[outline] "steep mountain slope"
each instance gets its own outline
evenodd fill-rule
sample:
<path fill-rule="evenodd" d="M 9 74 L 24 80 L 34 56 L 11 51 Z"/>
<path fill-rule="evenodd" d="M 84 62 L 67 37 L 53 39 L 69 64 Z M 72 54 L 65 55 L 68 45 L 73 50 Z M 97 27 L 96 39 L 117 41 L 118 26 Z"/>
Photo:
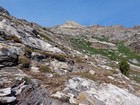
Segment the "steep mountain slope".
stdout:
<path fill-rule="evenodd" d="M 18 19 L 10 15 L 8 11 L 1 7 L 0 8 L 0 104 L 5 105 L 140 105 L 140 53 L 139 55 L 140 48 L 139 41 L 140 37 L 139 33 L 140 29 L 139 27 L 127 28 L 120 26 L 113 26 L 109 27 L 97 26 L 86 27 L 72 21 L 68 21 L 62 25 L 57 25 L 59 26 L 49 28 L 40 26 L 40 25 L 22 19 Z M 127 77 L 120 72 L 118 64 L 122 57 L 128 60 L 131 69 L 129 78 Z"/>

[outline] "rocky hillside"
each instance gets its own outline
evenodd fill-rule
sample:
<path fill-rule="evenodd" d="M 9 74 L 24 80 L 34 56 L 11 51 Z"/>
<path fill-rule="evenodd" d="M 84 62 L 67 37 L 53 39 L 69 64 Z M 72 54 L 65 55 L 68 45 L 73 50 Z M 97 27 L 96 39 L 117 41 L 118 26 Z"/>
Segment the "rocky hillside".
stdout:
<path fill-rule="evenodd" d="M 115 26 L 105 27 L 97 25 L 86 27 L 72 21 L 68 21 L 62 25 L 50 28 L 41 26 L 35 23 L 29 22 L 25 20 L 16 18 L 10 15 L 8 11 L 1 7 L 0 8 L 0 105 L 140 105 L 140 36 L 140 27 L 136 26 L 132 28 L 125 28 L 121 26 Z M 129 75 L 125 76 L 119 69 L 119 63 L 122 59 L 126 59 L 130 67 L 130 71 Z"/>

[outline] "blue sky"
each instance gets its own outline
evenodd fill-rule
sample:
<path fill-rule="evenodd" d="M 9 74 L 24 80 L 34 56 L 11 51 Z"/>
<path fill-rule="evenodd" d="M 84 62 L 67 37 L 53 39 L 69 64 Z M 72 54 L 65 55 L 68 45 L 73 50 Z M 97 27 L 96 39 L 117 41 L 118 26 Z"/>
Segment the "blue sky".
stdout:
<path fill-rule="evenodd" d="M 77 22 L 83 25 L 88 26 L 96 24 L 104 25 L 105 26 L 118 25 L 123 25 L 127 27 L 131 27 L 135 25 L 140 25 L 140 0 L 0 0 L 0 6 L 1 6 L 7 9 L 10 13 L 12 15 L 18 18 L 26 19 L 26 20 L 38 23 L 39 24 L 45 26 L 52 26 L 60 24 L 62 24 L 66 21 L 72 20 Z"/>

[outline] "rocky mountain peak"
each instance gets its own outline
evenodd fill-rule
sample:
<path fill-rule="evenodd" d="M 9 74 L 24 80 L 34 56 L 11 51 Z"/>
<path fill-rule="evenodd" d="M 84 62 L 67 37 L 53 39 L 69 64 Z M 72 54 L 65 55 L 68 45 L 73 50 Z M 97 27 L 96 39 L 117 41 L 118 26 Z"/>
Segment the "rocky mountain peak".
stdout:
<path fill-rule="evenodd" d="M 85 27 L 73 21 L 68 21 L 66 22 L 62 25 L 59 27 L 66 28 L 80 28 Z"/>
<path fill-rule="evenodd" d="M 2 7 L 0 5 L 0 14 L 3 14 L 10 15 L 8 11 Z"/>

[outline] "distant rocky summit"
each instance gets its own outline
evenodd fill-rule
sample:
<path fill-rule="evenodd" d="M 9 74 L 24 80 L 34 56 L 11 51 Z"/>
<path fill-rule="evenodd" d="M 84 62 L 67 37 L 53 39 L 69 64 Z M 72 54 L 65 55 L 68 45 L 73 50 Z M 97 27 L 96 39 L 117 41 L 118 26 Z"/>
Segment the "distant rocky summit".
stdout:
<path fill-rule="evenodd" d="M 0 105 L 140 105 L 140 36 L 140 26 L 136 26 L 131 28 L 126 28 L 122 26 L 110 26 L 108 27 L 97 25 L 86 27 L 72 21 L 68 21 L 62 25 L 55 26 L 50 28 L 41 26 L 35 23 L 27 21 L 23 19 L 18 19 L 10 15 L 8 11 L 2 7 L 0 7 Z M 124 58 L 130 66 L 129 75 L 124 75 L 119 69 L 119 62 Z"/>
<path fill-rule="evenodd" d="M 62 28 L 81 28 L 85 27 L 73 21 L 68 21 L 64 24 L 59 26 Z"/>

